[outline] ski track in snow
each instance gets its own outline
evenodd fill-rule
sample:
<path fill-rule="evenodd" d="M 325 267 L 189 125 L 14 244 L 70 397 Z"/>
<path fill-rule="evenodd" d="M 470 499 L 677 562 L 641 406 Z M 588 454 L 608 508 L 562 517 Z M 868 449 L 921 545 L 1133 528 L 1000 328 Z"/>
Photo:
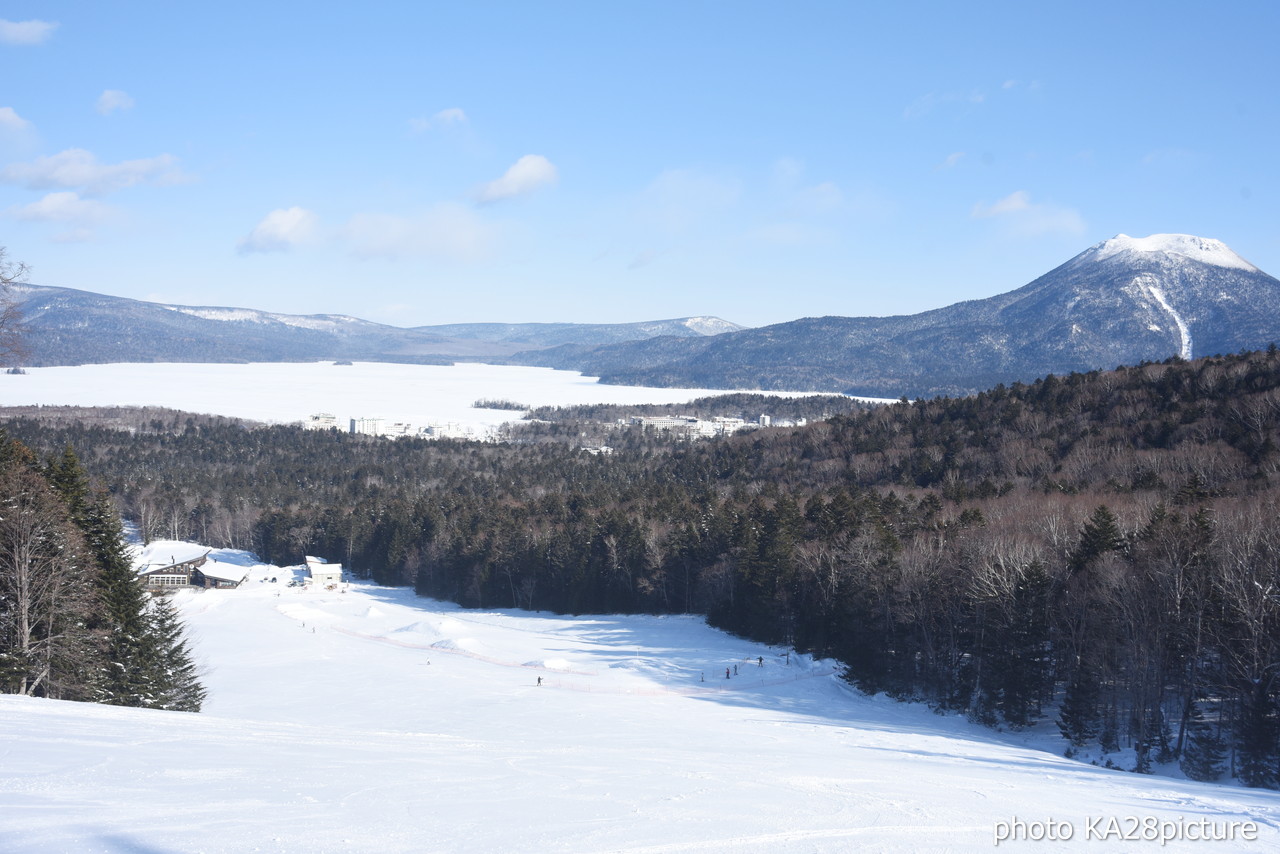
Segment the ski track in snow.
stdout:
<path fill-rule="evenodd" d="M 1180 356 L 1184 359 L 1190 360 L 1192 356 L 1192 340 L 1190 331 L 1187 324 L 1168 302 L 1161 288 L 1144 280 L 1143 284 L 1146 289 L 1160 305 L 1173 319 L 1179 331 L 1181 342 Z"/>
<path fill-rule="evenodd" d="M 1093 816 L 1259 822 L 1259 841 L 1226 846 L 1182 841 L 1140 847 L 1163 851 L 1270 851 L 1280 845 L 1280 793 L 1109 771 L 1064 758 L 1051 720 L 1029 734 L 1001 734 L 923 707 L 860 694 L 837 677 L 835 664 L 727 635 L 690 616 L 569 616 L 509 610 L 466 610 L 399 590 L 355 582 L 335 591 L 287 588 L 299 568 L 252 566 L 240 589 L 175 593 L 210 694 L 204 713 L 193 715 L 0 696 L 0 849 L 8 854 L 59 852 L 378 852 L 624 852 L 628 854 L 991 851 L 996 821 L 1070 821 L 1080 841 Z M 1023 841 L 999 846 L 1016 850 L 1077 847 Z"/>

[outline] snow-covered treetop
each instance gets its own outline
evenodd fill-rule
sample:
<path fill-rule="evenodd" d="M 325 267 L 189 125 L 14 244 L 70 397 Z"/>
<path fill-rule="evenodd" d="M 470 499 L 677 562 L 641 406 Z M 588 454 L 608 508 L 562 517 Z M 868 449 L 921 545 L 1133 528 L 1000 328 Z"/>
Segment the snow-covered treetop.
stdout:
<path fill-rule="evenodd" d="M 1198 262 L 1222 267 L 1253 271 L 1259 270 L 1255 266 L 1246 261 L 1219 240 L 1181 234 L 1156 234 L 1143 238 L 1136 238 L 1121 233 L 1115 237 L 1093 246 L 1094 260 L 1100 260 L 1125 253 L 1158 253 L 1179 255 Z"/>

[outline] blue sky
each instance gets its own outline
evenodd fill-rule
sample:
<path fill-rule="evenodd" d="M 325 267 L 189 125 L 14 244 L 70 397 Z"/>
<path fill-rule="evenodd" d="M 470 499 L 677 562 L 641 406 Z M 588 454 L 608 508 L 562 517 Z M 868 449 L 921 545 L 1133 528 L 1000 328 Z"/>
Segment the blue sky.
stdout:
<path fill-rule="evenodd" d="M 1115 233 L 1182 232 L 1217 238 L 1272 275 L 1280 274 L 1280 53 L 1280 3 L 1030 3 L 686 2 L 265 3 L 7 2 L 0 12 L 0 245 L 32 268 L 31 281 L 142 299 L 301 313 L 344 313 L 398 325 L 485 321 L 623 322 L 700 314 L 758 326 L 808 316 L 905 314 L 1012 290 Z"/>

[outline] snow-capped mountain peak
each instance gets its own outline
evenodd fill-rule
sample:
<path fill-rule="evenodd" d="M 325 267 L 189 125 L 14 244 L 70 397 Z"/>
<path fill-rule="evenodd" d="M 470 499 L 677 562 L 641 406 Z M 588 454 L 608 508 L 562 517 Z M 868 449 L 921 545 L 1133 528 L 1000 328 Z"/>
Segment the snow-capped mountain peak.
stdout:
<path fill-rule="evenodd" d="M 1093 247 L 1093 260 L 1101 260 L 1115 256 L 1140 253 L 1151 254 L 1179 255 L 1191 260 L 1220 267 L 1256 272 L 1258 268 L 1246 261 L 1219 240 L 1183 234 L 1155 234 L 1141 239 L 1120 234 Z"/>
<path fill-rule="evenodd" d="M 712 336 L 740 330 L 746 327 L 716 317 L 704 316 L 686 318 L 681 321 L 682 325 L 699 335 L 706 336 Z"/>

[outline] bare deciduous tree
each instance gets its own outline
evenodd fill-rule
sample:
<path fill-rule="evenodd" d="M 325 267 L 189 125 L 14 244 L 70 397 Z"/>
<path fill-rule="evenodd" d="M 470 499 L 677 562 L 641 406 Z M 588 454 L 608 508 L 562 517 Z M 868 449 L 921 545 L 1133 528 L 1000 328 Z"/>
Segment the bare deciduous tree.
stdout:
<path fill-rule="evenodd" d="M 86 572 L 88 560 L 80 537 L 42 477 L 22 466 L 0 473 L 0 570 L 0 661 L 4 692 L 59 697 L 75 695 L 76 680 L 68 674 L 76 669 L 84 634 L 81 629 L 90 592 Z"/>
<path fill-rule="evenodd" d="M 12 293 L 11 285 L 24 281 L 29 271 L 25 264 L 13 263 L 7 260 L 7 253 L 4 247 L 0 247 L 0 363 L 5 363 L 15 366 L 20 365 L 28 355 L 24 342 L 22 313 Z"/>

